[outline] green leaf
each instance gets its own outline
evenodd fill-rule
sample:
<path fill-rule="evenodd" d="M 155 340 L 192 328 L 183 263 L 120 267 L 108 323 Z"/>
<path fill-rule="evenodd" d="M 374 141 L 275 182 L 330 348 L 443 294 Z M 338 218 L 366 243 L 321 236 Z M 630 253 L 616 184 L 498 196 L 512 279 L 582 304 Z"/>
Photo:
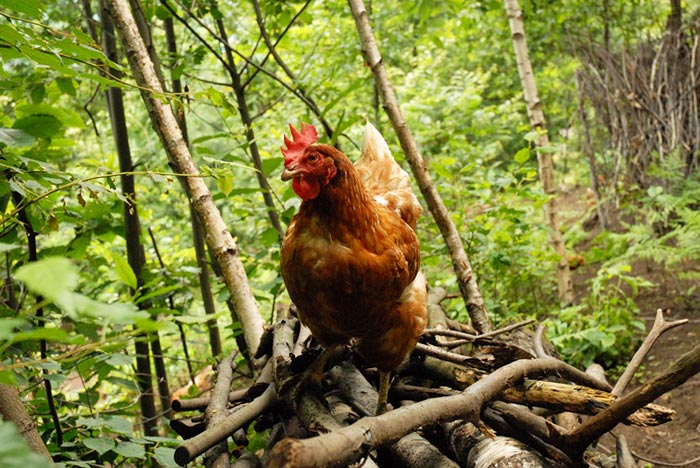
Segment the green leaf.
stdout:
<path fill-rule="evenodd" d="M 70 96 L 75 97 L 76 95 L 76 88 L 75 90 L 73 79 L 65 77 L 58 77 L 56 81 L 57 86 L 61 92 Z"/>
<path fill-rule="evenodd" d="M 6 317 L 0 319 L 0 339 L 4 340 L 8 340 L 12 338 L 17 332 L 15 330 L 27 324 L 26 320 L 18 318 L 12 318 Z"/>
<path fill-rule="evenodd" d="M 71 337 L 63 330 L 59 328 L 37 328 L 30 331 L 25 331 L 14 334 L 12 338 L 12 342 L 15 343 L 26 341 L 34 341 L 43 340 L 55 342 L 68 343 L 74 342 L 77 338 L 82 339 L 78 337 Z"/>
<path fill-rule="evenodd" d="M 26 38 L 14 27 L 10 24 L 0 24 L 0 37 L 5 41 L 14 45 L 18 43 L 25 42 Z M 0 5 L 2 5 L 2 0 L 0 0 Z"/>
<path fill-rule="evenodd" d="M 85 426 L 89 428 L 105 428 L 124 435 L 133 436 L 133 423 L 127 419 L 114 416 L 108 416 L 100 418 L 79 418 L 75 423 L 80 426 Z"/>
<path fill-rule="evenodd" d="M 234 177 L 229 174 L 224 176 L 216 178 L 217 185 L 219 189 L 225 196 L 229 196 L 229 194 L 233 191 L 234 187 Z"/>
<path fill-rule="evenodd" d="M 32 146 L 37 140 L 31 135 L 22 130 L 18 129 L 4 128 L 0 128 L 0 141 L 8 146 L 13 147 L 25 147 Z"/>
<path fill-rule="evenodd" d="M 10 385 L 17 385 L 17 380 L 14 373 L 11 371 L 7 370 L 3 370 L 1 371 L 0 372 L 0 383 Z"/>
<path fill-rule="evenodd" d="M 2 444 L 0 444 L 0 465 L 4 468 L 25 468 L 29 467 L 36 468 L 49 468 L 53 465 L 49 460 L 35 453 L 30 450 L 25 439 L 21 436 L 14 423 L 7 421 L 0 421 L 0 440 L 2 440 Z"/>
<path fill-rule="evenodd" d="M 115 452 L 125 457 L 130 458 L 136 458 L 141 459 L 145 458 L 145 448 L 141 445 L 130 442 L 120 442 L 114 449 Z"/>
<path fill-rule="evenodd" d="M 38 261 L 30 263 L 19 268 L 15 273 L 15 277 L 24 283 L 31 292 L 40 295 L 53 302 L 60 302 L 65 298 L 66 294 L 74 290 L 78 283 L 79 277 L 77 267 L 68 259 L 61 257 L 49 257 Z"/>
<path fill-rule="evenodd" d="M 113 449 L 116 444 L 114 440 L 106 437 L 100 438 L 86 438 L 82 440 L 83 444 L 88 448 L 97 451 L 99 455 L 102 455 L 108 451 Z"/>
<path fill-rule="evenodd" d="M 38 16 L 41 11 L 41 5 L 39 0 L 0 0 L 0 6 L 5 7 L 11 10 L 16 12 L 21 13 L 34 17 Z"/>
<path fill-rule="evenodd" d="M 268 176 L 274 172 L 277 168 L 281 166 L 281 165 L 285 158 L 279 157 L 273 157 L 271 158 L 267 158 L 262 160 L 262 170 L 264 175 Z"/>
<path fill-rule="evenodd" d="M 514 159 L 516 163 L 522 164 L 526 162 L 530 159 L 530 149 L 526 147 L 521 149 L 514 155 Z"/>
<path fill-rule="evenodd" d="M 35 114 L 16 120 L 14 124 L 14 128 L 19 129 L 36 138 L 49 138 L 59 134 L 63 125 L 55 116 Z"/>
<path fill-rule="evenodd" d="M 156 459 L 161 466 L 169 467 L 178 467 L 179 465 L 175 462 L 174 457 L 175 449 L 167 447 L 158 447 L 154 449 L 154 454 Z"/>
<path fill-rule="evenodd" d="M 18 118 L 22 118 L 34 115 L 49 115 L 54 117 L 67 127 L 80 128 L 84 128 L 85 124 L 79 114 L 67 107 L 58 107 L 43 103 L 41 104 L 25 104 L 17 105 L 15 109 Z"/>
<path fill-rule="evenodd" d="M 113 255 L 116 267 L 115 271 L 119 280 L 125 284 L 133 289 L 137 289 L 138 285 L 136 276 L 133 270 L 126 259 L 122 256 L 118 254 Z"/>

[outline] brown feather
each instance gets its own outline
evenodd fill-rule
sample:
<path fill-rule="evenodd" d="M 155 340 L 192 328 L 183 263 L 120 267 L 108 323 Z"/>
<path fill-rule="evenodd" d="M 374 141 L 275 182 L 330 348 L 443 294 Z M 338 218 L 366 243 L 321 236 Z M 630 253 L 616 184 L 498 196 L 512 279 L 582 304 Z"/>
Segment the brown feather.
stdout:
<path fill-rule="evenodd" d="M 413 228 L 417 216 L 415 206 L 406 209 L 412 214 L 406 219 L 400 215 L 401 211 L 374 197 L 364 184 L 360 173 L 344 154 L 327 145 L 314 145 L 306 149 L 333 159 L 337 172 L 316 198 L 304 202 L 290 224 L 282 244 L 281 257 L 282 274 L 290 296 L 296 305 L 302 322 L 310 328 L 313 335 L 325 346 L 348 343 L 354 339 L 358 340 L 358 351 L 372 364 L 383 370 L 390 370 L 397 366 L 414 347 L 425 326 L 427 293 L 425 280 L 419 272 L 420 252 L 418 240 Z M 360 164 L 365 175 L 368 171 L 368 164 L 377 163 L 377 172 L 395 181 L 397 172 L 389 166 L 385 158 Z M 399 191 L 406 190 L 406 184 L 390 184 L 388 179 L 384 187 Z M 410 207 L 412 199 L 418 202 L 411 191 L 410 196 L 399 197 L 405 207 Z M 373 177 L 370 182 L 375 189 L 382 183 Z M 389 154 L 390 162 L 403 172 Z"/>

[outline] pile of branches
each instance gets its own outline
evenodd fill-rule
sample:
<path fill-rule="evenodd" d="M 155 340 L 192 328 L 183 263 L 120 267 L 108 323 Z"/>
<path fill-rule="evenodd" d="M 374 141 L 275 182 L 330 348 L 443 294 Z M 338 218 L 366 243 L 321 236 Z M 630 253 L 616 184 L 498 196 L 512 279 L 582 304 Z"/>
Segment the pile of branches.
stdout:
<path fill-rule="evenodd" d="M 606 129 L 610 139 L 610 148 L 614 149 L 618 157 L 609 175 L 612 182 L 624 179 L 645 188 L 655 184 L 668 185 L 668 178 L 655 176 L 648 170 L 653 167 L 670 167 L 666 163 L 669 158 L 680 163 L 674 165 L 688 177 L 698 166 L 700 155 L 700 37 L 696 31 L 679 26 L 668 29 L 660 39 L 640 42 L 632 49 L 613 51 L 599 44 L 583 43 L 577 45 L 583 65 L 578 77 L 579 91 L 591 104 L 598 119 Z"/>
<path fill-rule="evenodd" d="M 651 332 L 614 389 L 606 382 L 603 370 L 597 365 L 583 372 L 552 356 L 541 326 L 535 333 L 532 321 L 521 322 L 484 334 L 476 334 L 469 326 L 447 319 L 438 303 L 445 297 L 444 291 L 432 290 L 430 297 L 430 325 L 412 355 L 395 373 L 389 397 L 394 409 L 374 417 L 378 395 L 372 383 L 378 375 L 376 369 L 366 368 L 350 350 L 327 371 L 322 389 L 298 385 L 299 375 L 317 353 L 307 329 L 291 314 L 284 314 L 269 332 L 269 345 L 261 347 L 269 356 L 253 386 L 231 392 L 233 354 L 218 365 L 217 381 L 210 398 L 173 401 L 173 410 L 195 412 L 173 420 L 171 426 L 187 440 L 176 450 L 175 460 L 183 466 L 204 453 L 206 467 L 286 467 L 365 466 L 447 467 L 470 466 L 566 467 L 585 466 L 620 467 L 634 466 L 623 438 L 618 438 L 618 456 L 606 456 L 591 445 L 619 423 L 640 426 L 659 425 L 672 419 L 674 411 L 650 402 L 700 372 L 700 345 L 661 374 L 633 391 L 620 396 L 655 339 L 665 331 L 687 321 L 666 322 L 660 310 Z M 253 451 L 246 449 L 249 425 L 253 424 L 256 432 L 270 430 L 266 448 Z"/>

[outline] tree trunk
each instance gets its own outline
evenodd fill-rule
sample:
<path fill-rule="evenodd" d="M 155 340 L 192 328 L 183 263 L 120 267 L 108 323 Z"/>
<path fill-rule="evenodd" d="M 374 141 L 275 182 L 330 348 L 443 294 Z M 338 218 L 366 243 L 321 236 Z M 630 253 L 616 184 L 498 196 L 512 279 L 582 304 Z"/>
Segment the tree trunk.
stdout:
<path fill-rule="evenodd" d="M 11 385 L 4 384 L 0 384 L 0 413 L 5 421 L 10 421 L 16 424 L 20 434 L 24 437 L 32 451 L 44 456 L 49 460 L 53 460 L 46 446 L 39 433 L 33 420 L 28 413 L 21 399 L 17 388 Z"/>
<path fill-rule="evenodd" d="M 163 93 L 153 63 L 149 57 L 145 46 L 138 32 L 133 16 L 124 0 L 106 0 L 125 48 L 134 77 L 141 89 L 143 98 L 153 125 L 176 172 L 188 176 L 182 178 L 183 185 L 207 234 L 207 242 L 221 268 L 243 330 L 243 334 L 252 356 L 256 354 L 264 328 L 264 323 L 254 299 L 239 253 L 239 248 L 227 228 L 207 186 L 201 177 L 170 106 L 159 98 Z"/>
<path fill-rule="evenodd" d="M 562 305 L 573 304 L 574 296 L 570 272 L 567 260 L 566 249 L 560 229 L 556 204 L 556 192 L 552 154 L 538 149 L 550 147 L 545 120 L 537 90 L 531 63 L 529 57 L 523 21 L 522 13 L 517 0 L 505 0 L 505 5 L 509 20 L 518 68 L 531 125 L 538 134 L 535 144 L 538 150 L 537 154 L 540 181 L 544 192 L 549 198 L 544 206 L 545 217 L 550 231 L 550 241 L 559 258 L 557 271 L 559 298 Z"/>
<path fill-rule="evenodd" d="M 205 242 L 205 234 L 198 221 L 192 204 L 188 201 L 193 240 L 199 271 L 198 276 L 203 305 L 206 315 L 211 317 L 206 323 L 208 329 L 210 346 L 213 357 L 219 356 L 222 352 L 222 346 L 216 318 L 216 310 L 211 287 Z M 164 22 L 168 52 L 174 58 L 177 54 L 177 45 L 173 23 L 173 19 L 169 17 Z M 186 143 L 189 144 L 189 140 L 187 128 L 187 123 L 181 99 L 175 103 L 176 117 Z M 181 80 L 173 75 L 172 80 L 172 91 L 176 94 L 182 96 L 183 89 Z M 195 377 L 190 370 L 191 380 Z M 186 351 L 186 344 L 183 339 L 183 345 Z"/>
<path fill-rule="evenodd" d="M 140 395 L 139 400 L 145 434 L 149 436 L 158 436 L 158 420 L 154 397 L 149 345 L 148 340 L 144 335 L 136 338 L 135 348 L 137 373 L 136 377 Z M 134 273 L 139 287 L 143 284 L 142 275 L 142 268 L 144 261 L 144 254 L 140 239 L 140 224 L 138 212 L 136 205 L 135 184 L 133 175 L 123 174 L 121 178 L 122 193 L 127 201 L 124 204 L 124 211 L 125 233 L 128 262 Z M 133 170 L 133 166 L 128 138 L 122 92 L 120 88 L 114 87 L 109 87 L 106 92 L 108 107 L 115 144 L 119 159 L 120 171 L 125 173 Z M 102 0 L 100 6 L 100 15 L 102 23 L 102 44 L 106 56 L 114 62 L 118 63 L 116 44 L 112 22 Z M 118 76 L 118 70 L 110 70 L 113 75 Z"/>

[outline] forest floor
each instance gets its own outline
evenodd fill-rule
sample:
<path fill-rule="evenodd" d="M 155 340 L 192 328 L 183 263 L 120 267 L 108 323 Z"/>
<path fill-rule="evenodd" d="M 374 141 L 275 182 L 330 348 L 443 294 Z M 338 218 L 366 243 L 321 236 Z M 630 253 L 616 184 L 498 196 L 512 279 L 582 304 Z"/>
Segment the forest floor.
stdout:
<path fill-rule="evenodd" d="M 645 360 L 643 366 L 637 373 L 628 391 L 662 372 L 684 354 L 700 342 L 700 293 L 688 295 L 687 288 L 694 286 L 667 274 L 661 266 L 645 263 L 633 266 L 632 273 L 654 282 L 657 287 L 641 291 L 635 300 L 649 331 L 654 321 L 657 309 L 663 309 L 666 320 L 688 319 L 688 323 L 670 330 L 660 337 Z M 677 411 L 673 421 L 660 426 L 648 428 L 620 425 L 614 430 L 614 434 L 624 434 L 636 459 L 640 460 L 638 467 L 652 467 L 681 466 L 691 468 L 700 468 L 700 375 L 696 375 L 678 388 L 662 396 L 654 402 Z M 578 213 L 578 217 L 588 209 L 582 202 L 585 198 L 584 190 L 573 190 L 563 196 L 560 203 L 565 206 L 566 214 Z M 580 292 L 586 286 L 592 274 L 592 265 L 573 272 L 574 287 Z M 615 451 L 615 439 L 609 433 L 599 442 L 603 449 Z M 601 229 L 597 226 L 590 231 L 591 238 Z"/>

